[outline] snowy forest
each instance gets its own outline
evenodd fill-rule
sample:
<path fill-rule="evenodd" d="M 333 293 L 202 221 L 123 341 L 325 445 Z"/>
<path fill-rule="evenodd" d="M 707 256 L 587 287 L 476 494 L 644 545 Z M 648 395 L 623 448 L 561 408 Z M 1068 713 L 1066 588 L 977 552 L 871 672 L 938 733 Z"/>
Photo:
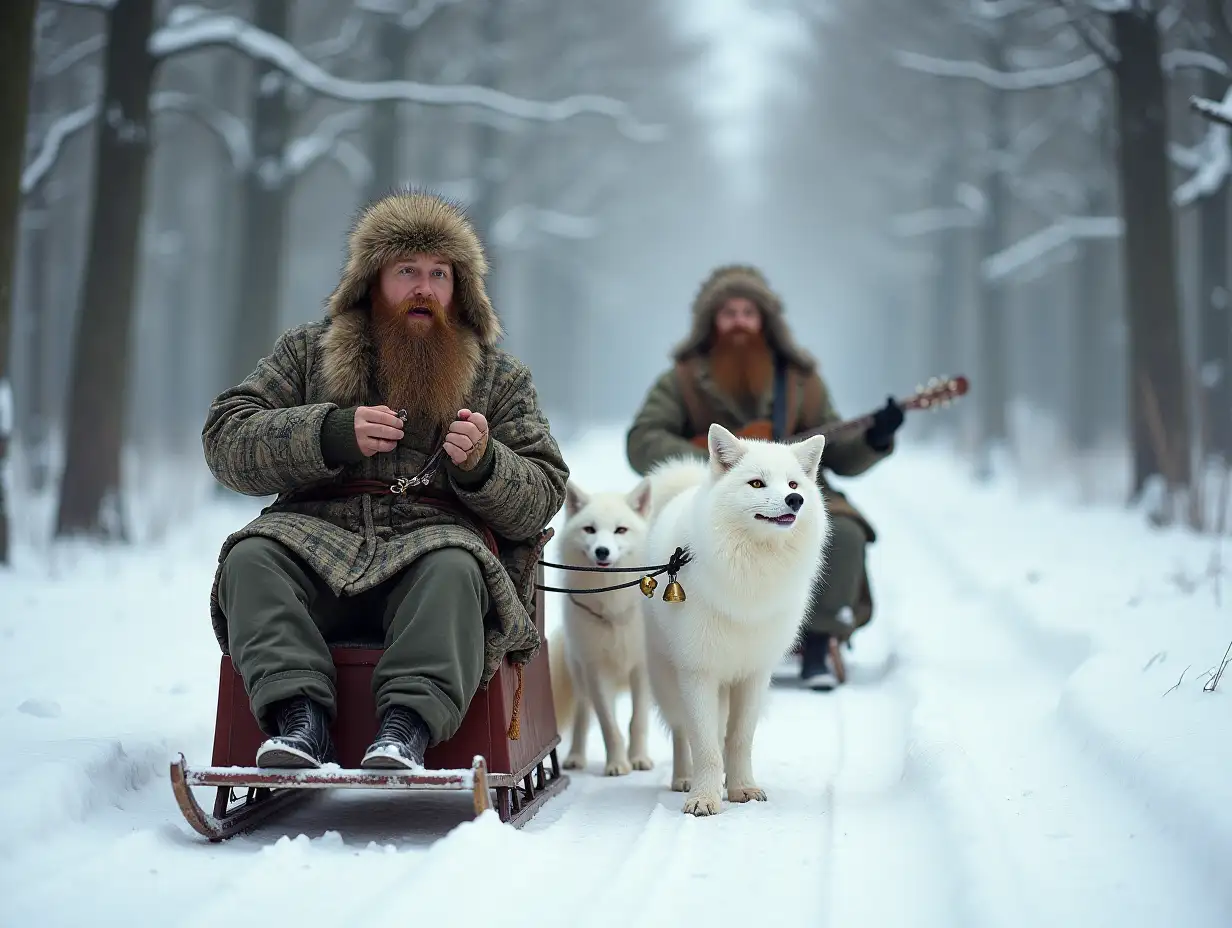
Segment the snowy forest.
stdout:
<path fill-rule="evenodd" d="M 211 0 L 7 0 L 0 15 L 3 131 L 0 160 L 0 376 L 1 560 L 14 539 L 37 547 L 77 535 L 114 540 L 152 538 L 219 491 L 201 462 L 200 429 L 211 398 L 249 373 L 286 326 L 318 317 L 340 269 L 348 223 L 361 203 L 400 183 L 429 187 L 465 204 L 485 238 L 493 267 L 489 288 L 506 329 L 505 346 L 528 363 L 555 429 L 563 438 L 596 424 L 625 425 L 688 323 L 688 305 L 709 268 L 729 260 L 758 264 L 785 299 L 791 324 L 817 357 L 845 415 L 867 411 L 935 376 L 969 375 L 971 393 L 951 409 L 909 415 L 908 436 L 949 446 L 977 479 L 1006 468 L 1024 481 L 1077 487 L 1078 497 L 1145 506 L 1145 519 L 1221 532 L 1232 449 L 1228 127 L 1220 107 L 1232 79 L 1232 13 L 1220 0 L 777 0 L 759 13 L 769 64 L 735 54 L 734 74 L 767 68 L 742 144 L 721 145 L 726 81 L 715 62 L 714 33 L 740 39 L 740 25 L 705 26 L 721 6 L 655 0 L 561 5 L 543 0 Z"/>

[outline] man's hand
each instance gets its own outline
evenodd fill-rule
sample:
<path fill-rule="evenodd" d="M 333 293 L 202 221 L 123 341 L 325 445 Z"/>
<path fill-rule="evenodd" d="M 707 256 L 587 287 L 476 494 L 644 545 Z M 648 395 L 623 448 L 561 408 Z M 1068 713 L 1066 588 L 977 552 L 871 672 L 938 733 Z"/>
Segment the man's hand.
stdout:
<path fill-rule="evenodd" d="M 404 434 L 402 421 L 389 407 L 383 406 L 369 407 L 361 406 L 356 409 L 355 418 L 355 434 L 359 448 L 367 458 L 379 452 L 386 452 L 394 450 Z"/>
<path fill-rule="evenodd" d="M 456 466 L 465 471 L 473 469 L 482 456 L 487 445 L 489 430 L 486 418 L 480 413 L 463 409 L 458 411 L 458 417 L 449 427 L 444 442 L 444 449 Z"/>
<path fill-rule="evenodd" d="M 865 435 L 867 444 L 875 450 L 880 451 L 888 449 L 895 433 L 902 425 L 905 417 L 902 409 L 891 395 L 885 405 L 873 414 L 873 423 L 866 431 Z"/>

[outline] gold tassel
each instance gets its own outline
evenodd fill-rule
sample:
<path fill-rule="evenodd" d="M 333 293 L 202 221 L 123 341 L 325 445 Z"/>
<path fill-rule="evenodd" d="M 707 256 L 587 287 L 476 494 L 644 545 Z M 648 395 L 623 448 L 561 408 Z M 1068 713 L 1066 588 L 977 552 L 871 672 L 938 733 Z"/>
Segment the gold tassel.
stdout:
<path fill-rule="evenodd" d="M 514 741 L 520 740 L 520 710 L 523 692 L 523 667 L 522 663 L 515 663 L 515 670 L 517 681 L 511 718 L 507 732 L 508 739 Z"/>

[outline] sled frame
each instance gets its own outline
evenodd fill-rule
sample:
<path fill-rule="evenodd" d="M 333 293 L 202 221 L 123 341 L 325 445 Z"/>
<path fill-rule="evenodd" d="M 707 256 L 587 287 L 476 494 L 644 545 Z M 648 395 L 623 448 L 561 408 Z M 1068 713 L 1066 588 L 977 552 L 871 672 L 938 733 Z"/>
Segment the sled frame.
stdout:
<path fill-rule="evenodd" d="M 470 769 L 432 770 L 375 770 L 336 768 L 287 769 L 248 767 L 189 767 L 181 753 L 170 765 L 170 779 L 179 809 L 192 829 L 214 844 L 247 831 L 331 789 L 374 789 L 404 791 L 471 791 L 475 816 L 493 808 L 492 794 L 500 821 L 519 828 L 532 818 L 546 801 L 566 789 L 570 778 L 562 772 L 557 755 L 558 735 L 535 761 L 517 774 L 489 773 L 484 756 L 476 755 Z M 193 794 L 192 787 L 216 787 L 213 814 L 206 812 Z"/>

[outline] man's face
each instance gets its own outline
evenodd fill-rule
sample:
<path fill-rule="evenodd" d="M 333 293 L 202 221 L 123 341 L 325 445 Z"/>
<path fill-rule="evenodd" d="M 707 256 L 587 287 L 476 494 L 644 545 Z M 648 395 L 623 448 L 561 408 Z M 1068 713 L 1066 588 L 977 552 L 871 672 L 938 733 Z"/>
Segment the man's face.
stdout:
<path fill-rule="evenodd" d="M 714 321 L 715 332 L 720 341 L 743 342 L 760 332 L 762 328 L 762 319 L 760 310 L 752 300 L 744 297 L 731 297 L 719 308 Z"/>
<path fill-rule="evenodd" d="M 451 307 L 454 288 L 454 275 L 452 265 L 439 255 L 415 255 L 386 264 L 378 276 L 377 285 L 381 299 L 377 302 L 405 314 L 405 324 L 412 329 L 429 329 L 433 324 L 433 303 L 447 316 Z"/>

